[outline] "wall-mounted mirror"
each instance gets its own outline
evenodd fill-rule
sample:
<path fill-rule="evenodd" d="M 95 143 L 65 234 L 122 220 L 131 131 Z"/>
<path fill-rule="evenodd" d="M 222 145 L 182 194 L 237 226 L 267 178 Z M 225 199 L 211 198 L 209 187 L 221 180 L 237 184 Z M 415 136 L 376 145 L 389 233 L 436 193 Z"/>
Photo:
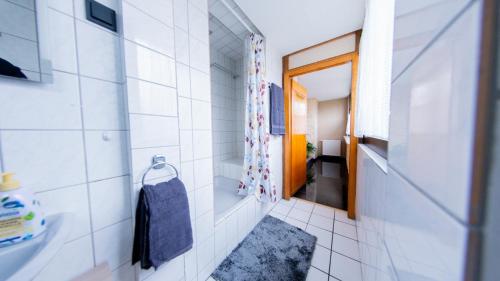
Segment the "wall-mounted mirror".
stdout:
<path fill-rule="evenodd" d="M 33 81 L 42 81 L 42 73 L 40 60 L 39 43 L 37 28 L 37 17 L 35 0 L 0 0 L 0 75 Z"/>

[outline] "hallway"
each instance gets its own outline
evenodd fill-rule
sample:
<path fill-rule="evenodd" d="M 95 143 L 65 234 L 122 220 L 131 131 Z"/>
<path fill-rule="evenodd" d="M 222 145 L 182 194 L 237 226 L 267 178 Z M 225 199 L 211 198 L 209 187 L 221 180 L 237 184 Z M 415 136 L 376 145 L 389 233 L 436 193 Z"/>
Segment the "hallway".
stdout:
<path fill-rule="evenodd" d="M 343 158 L 334 158 L 318 157 L 313 163 L 308 165 L 307 180 L 306 185 L 299 190 L 295 195 L 298 198 L 336 208 L 346 210 L 347 194 L 347 171 L 345 161 Z"/>

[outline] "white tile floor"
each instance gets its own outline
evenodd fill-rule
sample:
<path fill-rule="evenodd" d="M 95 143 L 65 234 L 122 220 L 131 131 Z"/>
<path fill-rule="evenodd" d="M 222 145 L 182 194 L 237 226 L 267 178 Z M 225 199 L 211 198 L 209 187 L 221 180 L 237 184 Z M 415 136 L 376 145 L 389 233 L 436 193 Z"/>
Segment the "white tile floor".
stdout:
<path fill-rule="evenodd" d="M 304 230 L 318 238 L 312 262 L 312 266 L 309 271 L 307 281 L 361 281 L 361 265 L 359 261 L 359 251 L 356 232 L 355 221 L 348 219 L 346 211 L 337 209 L 296 198 L 293 198 L 288 201 L 282 200 L 276 205 L 270 213 L 270 215 L 285 221 Z"/>
<path fill-rule="evenodd" d="M 348 219 L 346 211 L 337 209 L 296 198 L 293 198 L 288 201 L 282 200 L 273 208 L 270 214 L 275 217 L 302 229 L 318 238 L 312 261 L 312 265 L 308 274 L 307 281 L 361 281 L 361 265 L 359 261 L 359 251 L 356 232 L 355 221 Z M 210 277 L 207 281 L 214 281 Z"/>

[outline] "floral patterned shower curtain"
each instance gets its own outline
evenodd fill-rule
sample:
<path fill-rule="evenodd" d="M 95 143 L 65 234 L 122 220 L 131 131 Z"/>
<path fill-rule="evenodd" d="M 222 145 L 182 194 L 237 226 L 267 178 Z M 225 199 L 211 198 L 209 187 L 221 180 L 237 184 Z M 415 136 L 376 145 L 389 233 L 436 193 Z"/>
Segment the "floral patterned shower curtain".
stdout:
<path fill-rule="evenodd" d="M 248 41 L 247 52 L 247 74 L 246 97 L 245 128 L 245 141 L 244 164 L 243 171 L 238 190 L 239 195 L 249 195 L 254 194 L 258 197 L 260 201 L 269 202 L 276 202 L 276 186 L 272 183 L 269 162 L 269 144 L 268 121 L 265 112 L 265 99 L 267 88 L 267 84 L 265 80 L 265 63 L 264 38 L 257 34 L 251 34 Z"/>

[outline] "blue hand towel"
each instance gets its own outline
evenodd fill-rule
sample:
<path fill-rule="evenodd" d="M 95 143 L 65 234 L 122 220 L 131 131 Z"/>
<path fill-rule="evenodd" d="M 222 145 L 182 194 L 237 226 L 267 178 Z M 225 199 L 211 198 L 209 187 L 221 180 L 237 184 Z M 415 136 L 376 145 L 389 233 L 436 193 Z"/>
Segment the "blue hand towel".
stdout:
<path fill-rule="evenodd" d="M 139 261 L 142 269 L 149 269 L 152 265 L 149 259 L 149 221 L 148 208 L 145 196 L 144 189 L 141 189 L 139 195 L 136 211 L 135 221 L 134 240 L 133 244 L 132 265 Z"/>
<path fill-rule="evenodd" d="M 270 87 L 270 104 L 271 108 L 270 113 L 271 116 L 270 121 L 270 131 L 272 135 L 285 135 L 285 125 L 284 114 L 285 116 L 284 107 L 284 100 L 283 91 L 280 87 L 273 83 L 272 83 Z"/>
<path fill-rule="evenodd" d="M 190 219 L 189 207 L 187 195 L 184 185 L 178 178 L 174 178 L 169 181 L 160 183 L 156 185 L 147 185 L 143 187 L 148 213 L 148 218 L 149 225 L 148 229 L 149 259 L 153 267 L 158 268 L 161 264 L 170 260 L 188 251 L 192 248 L 193 242 L 192 229 Z"/>

